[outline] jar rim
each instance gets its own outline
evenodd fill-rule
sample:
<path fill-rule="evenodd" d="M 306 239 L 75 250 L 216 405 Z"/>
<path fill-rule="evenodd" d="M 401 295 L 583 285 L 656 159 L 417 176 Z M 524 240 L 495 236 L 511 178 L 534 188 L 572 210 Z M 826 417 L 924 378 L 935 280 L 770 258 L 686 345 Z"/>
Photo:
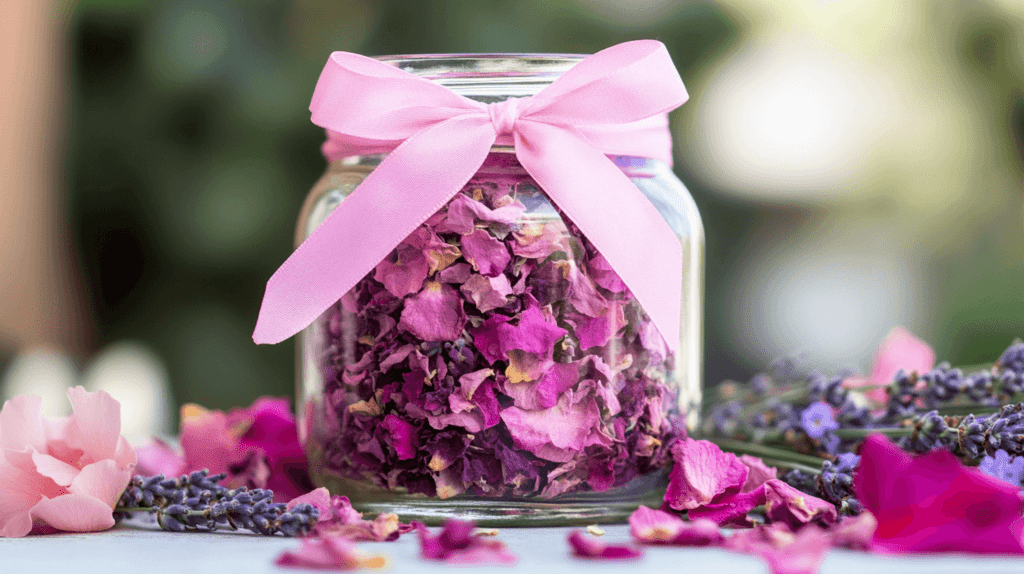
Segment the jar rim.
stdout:
<path fill-rule="evenodd" d="M 532 95 L 584 59 L 585 54 L 509 53 L 465 53 L 461 54 L 421 54 L 376 56 L 375 59 L 448 87 L 468 97 L 478 96 L 480 100 L 489 96 L 499 98 Z"/>

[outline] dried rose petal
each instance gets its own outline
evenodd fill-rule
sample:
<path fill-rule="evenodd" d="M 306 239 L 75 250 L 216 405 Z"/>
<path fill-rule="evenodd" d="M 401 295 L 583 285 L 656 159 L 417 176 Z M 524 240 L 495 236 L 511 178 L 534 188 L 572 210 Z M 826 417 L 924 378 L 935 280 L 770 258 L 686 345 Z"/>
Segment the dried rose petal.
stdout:
<path fill-rule="evenodd" d="M 768 564 L 770 574 L 813 574 L 817 572 L 824 557 L 831 545 L 831 538 L 825 531 L 813 525 L 804 528 L 795 534 L 783 523 L 767 526 L 759 526 L 754 529 L 737 533 L 725 540 L 723 546 L 728 549 L 747 554 L 758 556 Z"/>
<path fill-rule="evenodd" d="M 298 549 L 286 550 L 279 555 L 275 562 L 277 566 L 318 569 L 352 570 L 362 568 L 382 568 L 388 564 L 384 556 L 364 556 L 358 552 L 356 545 L 347 538 L 339 536 L 307 537 L 300 541 L 301 545 Z"/>
<path fill-rule="evenodd" d="M 749 472 L 746 481 L 741 489 L 741 492 L 750 492 L 765 483 L 766 481 L 777 478 L 778 470 L 774 467 L 768 467 L 761 458 L 756 457 L 744 454 L 739 456 L 740 462 L 747 466 Z"/>
<path fill-rule="evenodd" d="M 833 504 L 818 498 L 799 491 L 783 481 L 775 479 L 764 482 L 766 514 L 769 520 L 773 522 L 782 522 L 788 525 L 791 529 L 796 530 L 807 524 L 813 522 L 825 527 L 835 522 L 837 518 L 836 508 Z"/>
<path fill-rule="evenodd" d="M 421 551 L 421 556 L 426 559 L 443 561 L 456 564 L 498 563 L 503 564 L 513 564 L 517 562 L 517 557 L 509 551 L 503 543 L 489 536 L 482 536 L 474 533 L 475 523 L 467 521 L 447 520 L 438 536 L 432 536 L 425 526 L 418 526 Z"/>
<path fill-rule="evenodd" d="M 496 277 L 502 273 L 512 259 L 504 243 L 496 239 L 484 230 L 477 230 L 463 237 L 462 248 L 464 256 L 480 274 L 489 277 Z"/>
<path fill-rule="evenodd" d="M 495 277 L 487 277 L 483 275 L 473 274 L 461 286 L 461 292 L 482 312 L 490 311 L 497 308 L 502 307 L 508 303 L 507 296 L 512 295 L 512 287 L 505 275 L 500 274 Z"/>
<path fill-rule="evenodd" d="M 593 397 L 585 396 L 575 402 L 571 392 L 565 392 L 553 408 L 537 411 L 529 411 L 513 406 L 502 411 L 501 416 L 517 446 L 533 453 L 539 457 L 562 462 L 566 454 L 570 456 L 583 449 L 586 440 L 592 430 L 600 422 L 600 412 Z"/>
<path fill-rule="evenodd" d="M 624 545 L 613 545 L 607 544 L 597 537 L 590 535 L 580 530 L 574 530 L 568 534 L 567 540 L 571 547 L 573 556 L 580 558 L 597 559 L 628 560 L 635 560 L 643 555 L 642 550 Z"/>
<path fill-rule="evenodd" d="M 396 297 L 401 297 L 418 292 L 421 288 L 429 272 L 429 263 L 419 248 L 406 244 L 401 244 L 397 249 L 397 257 L 395 261 L 385 259 L 378 264 L 375 270 L 375 279 L 383 284 L 388 291 Z"/>
<path fill-rule="evenodd" d="M 390 435 L 393 439 L 391 444 L 395 448 L 399 460 L 405 460 L 415 458 L 419 447 L 419 441 L 416 427 L 408 422 L 401 419 L 393 414 L 388 414 L 384 419 L 381 425 Z"/>
<path fill-rule="evenodd" d="M 454 341 L 460 336 L 467 322 L 462 300 L 450 286 L 433 281 L 428 281 L 419 293 L 407 299 L 399 322 L 398 327 L 425 341 Z"/>
<path fill-rule="evenodd" d="M 688 517 L 692 520 L 706 519 L 722 526 L 745 528 L 753 526 L 747 515 L 752 509 L 765 503 L 766 489 L 763 485 L 754 490 L 744 493 L 737 493 L 731 492 L 718 496 L 710 503 L 688 511 Z"/>
<path fill-rule="evenodd" d="M 688 523 L 677 516 L 660 510 L 654 510 L 645 506 L 641 506 L 629 516 L 630 532 L 634 539 L 645 544 L 655 544 L 689 546 L 708 546 L 719 545 L 724 538 L 717 524 L 707 519 L 699 519 Z"/>
<path fill-rule="evenodd" d="M 671 450 L 675 464 L 670 474 L 670 482 L 665 495 L 665 501 L 673 510 L 687 510 L 707 505 L 715 498 L 728 493 L 737 493 L 746 481 L 748 469 L 733 453 L 725 453 L 716 445 L 707 441 L 688 438 L 677 443 Z"/>
<path fill-rule="evenodd" d="M 873 536 L 878 526 L 878 522 L 870 512 L 865 511 L 854 517 L 847 517 L 833 526 L 830 530 L 833 540 L 833 545 L 854 550 L 871 550 Z"/>

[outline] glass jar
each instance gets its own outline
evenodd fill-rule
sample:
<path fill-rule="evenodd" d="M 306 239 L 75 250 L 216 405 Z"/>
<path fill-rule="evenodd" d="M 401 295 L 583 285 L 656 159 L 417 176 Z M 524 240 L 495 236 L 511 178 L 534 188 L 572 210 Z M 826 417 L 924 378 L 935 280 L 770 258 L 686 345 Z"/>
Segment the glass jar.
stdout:
<path fill-rule="evenodd" d="M 690 194 L 664 163 L 647 158 L 611 157 L 659 211 L 683 245 L 682 326 L 678 349 L 674 354 L 614 270 L 548 198 L 518 162 L 512 148 L 495 146 L 475 176 L 448 205 L 431 217 L 337 303 L 301 333 L 298 345 L 299 433 L 308 455 L 315 483 L 350 498 L 357 508 L 367 513 L 388 512 L 433 523 L 455 515 L 484 525 L 589 523 L 622 520 L 640 504 L 659 505 L 671 460 L 669 449 L 684 428 L 695 429 L 701 400 L 704 235 L 701 220 Z M 533 95 L 583 58 L 569 55 L 392 56 L 380 59 L 484 103 Z M 382 160 L 380 154 L 335 160 L 310 192 L 298 223 L 296 245 L 302 242 Z"/>

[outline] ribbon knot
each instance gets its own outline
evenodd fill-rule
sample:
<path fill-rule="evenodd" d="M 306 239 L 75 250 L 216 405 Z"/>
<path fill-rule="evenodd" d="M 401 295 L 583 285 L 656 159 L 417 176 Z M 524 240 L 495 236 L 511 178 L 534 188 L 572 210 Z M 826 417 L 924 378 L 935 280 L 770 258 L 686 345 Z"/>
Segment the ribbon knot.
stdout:
<path fill-rule="evenodd" d="M 373 59 L 345 52 L 333 52 L 319 79 L 311 103 L 312 121 L 327 130 L 329 138 L 323 149 L 328 158 L 384 153 L 389 154 L 292 254 L 269 280 L 253 337 L 257 343 L 278 343 L 307 327 L 387 257 L 394 248 L 456 195 L 481 167 L 494 145 L 514 145 L 517 159 L 557 207 L 580 229 L 633 293 L 673 351 L 679 346 L 683 252 L 678 238 L 654 206 L 606 154 L 671 159 L 671 143 L 666 114 L 687 100 L 687 93 L 663 43 L 648 40 L 622 43 L 587 57 L 533 96 L 484 105 L 418 76 Z"/>
<path fill-rule="evenodd" d="M 492 103 L 487 105 L 487 111 L 495 131 L 498 136 L 513 134 L 513 129 L 519 114 L 519 106 L 524 100 L 520 98 L 510 98 L 503 101 Z"/>

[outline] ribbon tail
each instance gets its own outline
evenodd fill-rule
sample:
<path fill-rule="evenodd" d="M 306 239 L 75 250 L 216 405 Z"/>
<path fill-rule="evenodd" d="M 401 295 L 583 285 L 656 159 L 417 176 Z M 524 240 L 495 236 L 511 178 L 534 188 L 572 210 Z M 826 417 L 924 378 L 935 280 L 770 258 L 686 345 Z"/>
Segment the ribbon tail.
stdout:
<path fill-rule="evenodd" d="M 683 254 L 680 240 L 654 206 L 618 167 L 574 132 L 558 126 L 521 119 L 516 126 L 516 152 L 520 162 L 552 200 L 582 232 L 605 258 L 632 292 L 673 351 L 677 350 L 680 339 Z"/>
<path fill-rule="evenodd" d="M 484 161 L 495 138 L 495 132 L 486 116 L 468 114 L 454 117 L 417 132 L 394 150 L 325 220 L 278 269 L 268 282 L 253 337 L 257 344 L 278 343 L 301 331 L 335 303 L 423 222 L 442 207 L 464 186 Z"/>

